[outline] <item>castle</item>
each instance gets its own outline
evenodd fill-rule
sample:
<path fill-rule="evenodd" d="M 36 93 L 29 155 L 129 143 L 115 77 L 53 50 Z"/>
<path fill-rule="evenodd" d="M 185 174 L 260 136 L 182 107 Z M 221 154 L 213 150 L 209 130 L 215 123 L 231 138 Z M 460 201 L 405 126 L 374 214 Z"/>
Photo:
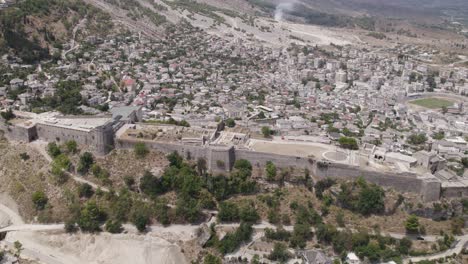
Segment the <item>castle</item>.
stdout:
<path fill-rule="evenodd" d="M 112 115 L 102 116 L 61 116 L 56 113 L 48 113 L 38 114 L 19 112 L 15 112 L 16 118 L 7 123 L 0 121 L 0 130 L 4 131 L 7 138 L 17 141 L 30 142 L 39 139 L 50 142 L 63 142 L 74 139 L 78 144 L 87 146 L 97 154 L 104 155 L 114 148 L 121 149 L 132 149 L 136 143 L 141 142 L 150 148 L 165 153 L 176 151 L 184 157 L 195 160 L 199 158 L 205 158 L 208 170 L 216 173 L 229 172 L 232 168 L 236 160 L 243 159 L 249 160 L 254 166 L 263 167 L 269 161 L 274 162 L 277 167 L 289 168 L 308 169 L 313 179 L 318 180 L 327 177 L 341 179 L 355 179 L 363 176 L 367 181 L 403 192 L 417 193 L 425 202 L 438 200 L 442 197 L 449 198 L 468 196 L 468 188 L 459 186 L 443 187 L 441 181 L 428 172 L 422 175 L 412 172 L 384 171 L 373 169 L 368 167 L 342 163 L 327 159 L 308 156 L 256 151 L 248 147 L 248 142 L 252 140 L 245 134 L 231 132 L 218 129 L 209 129 L 138 123 L 141 119 L 141 111 L 137 106 L 112 109 Z"/>

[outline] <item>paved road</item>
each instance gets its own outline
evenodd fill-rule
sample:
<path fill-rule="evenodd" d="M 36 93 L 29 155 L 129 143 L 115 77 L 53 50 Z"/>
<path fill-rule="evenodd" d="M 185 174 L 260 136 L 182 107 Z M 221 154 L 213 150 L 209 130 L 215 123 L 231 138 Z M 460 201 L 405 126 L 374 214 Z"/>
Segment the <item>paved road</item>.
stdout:
<path fill-rule="evenodd" d="M 0 204 L 0 211 L 1 211 L 6 214 L 9 218 L 11 223 L 15 225 L 20 225 L 24 224 L 24 222 L 20 216 L 15 212 L 13 210 L 2 204 Z"/>
<path fill-rule="evenodd" d="M 458 237 L 456 242 L 454 246 L 453 246 L 448 250 L 437 254 L 426 256 L 415 257 L 404 259 L 404 263 L 410 263 L 410 261 L 413 263 L 418 262 L 424 260 L 435 260 L 446 257 L 451 256 L 454 254 L 458 254 L 465 248 L 467 248 L 468 244 L 468 235 L 463 235 L 465 236 Z"/>
<path fill-rule="evenodd" d="M 0 229 L 0 232 L 23 231 L 47 231 L 60 230 L 64 230 L 64 224 L 21 224 L 19 225 L 12 225 Z"/>

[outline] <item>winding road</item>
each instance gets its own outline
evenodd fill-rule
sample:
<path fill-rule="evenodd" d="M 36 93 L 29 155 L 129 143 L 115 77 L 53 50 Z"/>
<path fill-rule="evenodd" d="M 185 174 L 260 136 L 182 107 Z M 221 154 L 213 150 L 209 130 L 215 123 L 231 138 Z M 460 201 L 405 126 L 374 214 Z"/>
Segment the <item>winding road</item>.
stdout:
<path fill-rule="evenodd" d="M 81 263 L 75 257 L 66 255 L 58 250 L 51 251 L 49 246 L 43 245 L 34 239 L 36 232 L 59 232 L 64 230 L 64 223 L 48 224 L 26 224 L 18 213 L 6 206 L 0 203 L 0 211 L 9 217 L 11 225 L 0 228 L 0 233 L 8 233 L 5 239 L 0 243 L 11 249 L 14 248 L 13 242 L 19 239 L 25 248 L 21 253 L 21 257 L 38 261 L 42 263 L 59 264 L 70 264 Z M 195 238 L 198 229 L 205 224 L 209 225 L 215 222 L 216 218 L 212 216 L 207 222 L 197 225 L 173 225 L 166 227 L 156 225 L 148 227 L 147 231 L 147 235 L 155 235 L 161 237 L 170 237 L 178 241 L 189 241 Z M 417 262 L 423 260 L 434 260 L 460 253 L 468 245 L 468 235 L 454 237 L 456 241 L 451 248 L 446 251 L 437 254 L 417 257 L 412 257 L 404 259 L 404 263 Z M 263 237 L 265 228 L 276 229 L 276 226 L 264 221 L 258 224 L 252 226 L 256 232 L 251 243 Z M 105 188 L 85 180 L 80 177 L 75 176 L 71 177 L 76 181 L 89 184 L 95 188 L 100 188 L 108 192 Z M 135 227 L 129 224 L 123 224 L 124 231 L 133 234 L 138 233 Z M 387 235 L 397 239 L 402 239 L 407 234 L 391 233 L 381 233 L 381 235 Z M 37 144 L 33 147 L 43 150 L 41 152 L 47 160 L 51 160 L 44 148 L 44 144 Z M 438 236 L 430 236 L 423 236 L 424 240 L 433 242 L 442 237 Z M 217 227 L 227 228 L 240 226 L 236 223 L 234 224 L 218 224 Z M 243 245 L 236 254 L 246 253 L 247 247 Z M 288 231 L 293 231 L 293 225 L 282 227 Z M 415 240 L 417 238 L 413 236 L 408 238 Z M 205 212 L 212 214 L 216 212 Z M 355 232 L 355 230 L 350 231 Z"/>

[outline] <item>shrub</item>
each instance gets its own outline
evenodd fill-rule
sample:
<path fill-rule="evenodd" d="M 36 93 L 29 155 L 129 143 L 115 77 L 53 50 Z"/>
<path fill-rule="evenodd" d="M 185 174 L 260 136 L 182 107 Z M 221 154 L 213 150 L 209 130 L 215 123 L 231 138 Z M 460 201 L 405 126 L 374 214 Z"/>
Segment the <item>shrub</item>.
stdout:
<path fill-rule="evenodd" d="M 336 217 L 336 221 L 339 227 L 343 227 L 345 226 L 344 215 L 343 211 L 341 210 L 337 213 Z"/>
<path fill-rule="evenodd" d="M 55 158 L 61 154 L 61 151 L 57 144 L 54 142 L 52 142 L 48 144 L 47 151 L 49 155 L 53 158 Z"/>
<path fill-rule="evenodd" d="M 418 145 L 424 144 L 427 140 L 427 136 L 425 134 L 421 133 L 422 134 L 413 134 L 409 136 L 407 141 L 409 144 Z"/>
<path fill-rule="evenodd" d="M 132 189 L 135 184 L 135 179 L 133 177 L 129 176 L 125 176 L 124 179 L 124 181 L 126 185 L 129 189 Z"/>
<path fill-rule="evenodd" d="M 267 258 L 273 261 L 277 261 L 281 263 L 285 263 L 286 262 L 291 258 L 291 254 L 289 253 L 285 244 L 281 243 L 275 243 L 274 246 L 273 250 Z"/>
<path fill-rule="evenodd" d="M 249 223 L 256 223 L 260 218 L 259 213 L 258 215 L 257 210 L 255 207 L 253 203 L 248 203 L 250 204 L 241 207 L 240 209 L 239 216 L 240 220 Z"/>
<path fill-rule="evenodd" d="M 64 227 L 66 232 L 69 233 L 75 233 L 77 230 L 76 222 L 72 220 L 69 220 L 65 222 L 65 226 Z"/>
<path fill-rule="evenodd" d="M 225 123 L 227 124 L 225 125 L 231 128 L 235 126 L 236 124 L 234 119 L 231 118 L 227 118 Z"/>
<path fill-rule="evenodd" d="M 462 230 L 465 226 L 465 222 L 463 218 L 461 217 L 453 217 L 451 221 L 451 230 L 454 235 L 460 235 L 462 234 Z"/>
<path fill-rule="evenodd" d="M 43 210 L 48 202 L 48 199 L 46 195 L 43 191 L 37 191 L 32 194 L 32 201 L 34 204 L 37 210 Z"/>
<path fill-rule="evenodd" d="M 120 233 L 124 230 L 123 229 L 121 222 L 117 220 L 110 220 L 110 219 L 106 222 L 105 227 L 105 228 L 107 232 L 115 234 Z"/>
<path fill-rule="evenodd" d="M 272 132 L 272 130 L 267 126 L 263 126 L 261 130 L 262 134 L 265 138 L 269 138 L 271 136 Z"/>
<path fill-rule="evenodd" d="M 333 186 L 336 182 L 333 180 L 329 178 L 325 178 L 327 179 L 320 180 L 316 183 L 314 187 L 315 191 L 315 194 L 317 198 L 322 199 L 323 197 L 323 192 Z"/>
<path fill-rule="evenodd" d="M 276 179 L 277 173 L 277 169 L 274 163 L 270 161 L 269 160 L 266 164 L 265 171 L 266 169 L 267 179 L 269 181 L 274 181 Z"/>
<path fill-rule="evenodd" d="M 168 155 L 167 154 L 167 158 L 170 163 L 170 166 L 175 166 L 173 167 L 181 168 L 183 163 L 183 158 L 179 155 L 177 151 L 175 151 Z"/>
<path fill-rule="evenodd" d="M 149 220 L 150 220 L 148 215 L 142 212 L 136 212 L 133 219 L 133 223 L 136 227 L 139 232 L 143 232 L 146 231 L 147 225 L 149 224 Z"/>
<path fill-rule="evenodd" d="M 222 264 L 222 260 L 218 257 L 211 254 L 207 254 L 209 255 L 206 255 L 204 259 L 203 264 Z"/>
<path fill-rule="evenodd" d="M 290 241 L 290 246 L 294 248 L 305 248 L 306 244 L 306 241 L 310 239 L 312 236 L 312 234 L 309 223 L 296 223 L 294 226 L 293 232 Z"/>
<path fill-rule="evenodd" d="M 9 109 L 8 110 L 4 112 L 0 112 L 0 116 L 7 121 L 11 120 L 11 119 L 15 118 L 15 116 L 11 108 Z"/>
<path fill-rule="evenodd" d="M 52 163 L 52 173 L 55 175 L 59 175 L 63 173 L 64 171 L 68 171 L 69 170 L 71 166 L 71 162 L 69 158 L 64 154 L 58 154 L 60 155 L 56 156 Z"/>
<path fill-rule="evenodd" d="M 147 147 L 144 143 L 138 142 L 140 143 L 136 143 L 134 147 L 134 151 L 137 158 L 143 158 L 149 153 L 149 149 Z"/>
<path fill-rule="evenodd" d="M 70 140 L 65 143 L 65 146 L 68 152 L 71 153 L 76 153 L 78 151 L 77 142 L 74 140 Z"/>
<path fill-rule="evenodd" d="M 285 230 L 281 228 L 279 228 L 275 231 L 269 228 L 266 228 L 265 231 L 265 237 L 270 240 L 286 241 L 290 241 L 289 240 L 291 236 L 291 232 Z"/>
<path fill-rule="evenodd" d="M 97 232 L 101 231 L 100 225 L 106 220 L 106 216 L 105 214 L 98 206 L 94 201 L 91 201 L 86 203 L 80 212 L 80 216 L 78 221 L 78 225 L 84 233 L 85 232 Z"/>
<path fill-rule="evenodd" d="M 187 221 L 191 223 L 194 223 L 200 220 L 201 214 L 201 208 L 199 203 L 197 199 L 191 198 L 186 195 L 182 195 L 182 198 L 179 198 L 176 204 L 176 215 Z"/>
<path fill-rule="evenodd" d="M 341 137 L 338 141 L 340 145 L 340 147 L 345 148 L 343 149 L 358 150 L 359 148 L 358 144 L 356 140 L 356 139 L 348 137 Z"/>
<path fill-rule="evenodd" d="M 420 226 L 418 217 L 414 215 L 410 215 L 405 222 L 405 228 L 407 232 L 411 234 L 415 234 L 419 233 L 420 229 Z"/>
<path fill-rule="evenodd" d="M 20 158 L 24 161 L 31 159 L 30 158 L 30 156 L 25 152 L 20 154 Z"/>
<path fill-rule="evenodd" d="M 234 222 L 239 221 L 240 218 L 239 213 L 239 208 L 236 203 L 230 202 L 221 202 L 220 207 L 218 215 L 218 219 L 222 222 Z"/>
<path fill-rule="evenodd" d="M 84 152 L 80 157 L 80 158 L 77 169 L 79 173 L 85 174 L 87 173 L 93 164 L 94 163 L 94 159 L 92 154 L 88 152 Z"/>
<path fill-rule="evenodd" d="M 236 162 L 234 164 L 234 168 L 240 170 L 247 170 L 251 171 L 252 169 L 252 165 L 248 160 L 242 159 L 238 159 L 240 160 L 236 160 Z"/>
<path fill-rule="evenodd" d="M 143 176 L 140 180 L 140 189 L 144 194 L 152 196 L 162 193 L 163 188 L 158 178 L 154 176 L 151 172 L 147 171 L 146 170 Z"/>
<path fill-rule="evenodd" d="M 412 246 L 412 241 L 407 238 L 404 238 L 399 241 L 397 249 L 400 253 L 404 255 L 408 255 L 410 250 Z"/>
<path fill-rule="evenodd" d="M 235 232 L 232 232 L 225 235 L 221 241 L 219 241 L 218 245 L 218 249 L 221 253 L 225 254 L 228 253 L 233 252 L 239 247 L 241 243 L 249 241 L 251 239 L 252 231 L 253 233 L 252 225 L 244 222 L 241 222 L 240 226 L 237 228 Z"/>
<path fill-rule="evenodd" d="M 94 193 L 93 189 L 91 185 L 87 183 L 82 183 L 78 188 L 78 193 L 79 197 L 81 197 L 90 198 Z"/>
<path fill-rule="evenodd" d="M 361 214 L 366 215 L 376 213 L 381 213 L 385 210 L 385 206 L 384 202 L 385 192 L 381 187 L 377 186 L 367 186 L 361 190 L 358 201 L 357 206 L 358 206 L 358 210 Z"/>

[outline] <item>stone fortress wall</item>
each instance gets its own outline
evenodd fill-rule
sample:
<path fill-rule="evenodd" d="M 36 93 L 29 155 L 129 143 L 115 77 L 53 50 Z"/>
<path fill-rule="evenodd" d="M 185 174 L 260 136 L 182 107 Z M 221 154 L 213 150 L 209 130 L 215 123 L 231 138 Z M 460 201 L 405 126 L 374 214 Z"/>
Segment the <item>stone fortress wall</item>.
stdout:
<path fill-rule="evenodd" d="M 89 146 L 91 150 L 99 154 L 105 154 L 111 150 L 114 144 L 114 130 L 112 122 L 89 130 L 81 130 L 70 127 L 62 127 L 51 124 L 39 123 L 28 126 L 9 125 L 0 120 L 0 130 L 4 131 L 7 138 L 15 141 L 30 142 L 39 139 L 49 142 L 65 142 L 70 140 L 74 140 L 80 145 L 84 145 Z"/>
<path fill-rule="evenodd" d="M 436 201 L 446 192 L 441 192 L 441 183 L 433 178 L 424 178 L 412 173 L 401 173 L 370 171 L 359 167 L 330 162 L 317 161 L 316 159 L 258 152 L 230 147 L 184 145 L 176 143 L 167 143 L 129 139 L 118 139 L 116 142 L 116 148 L 121 149 L 132 149 L 137 142 L 144 142 L 148 147 L 162 152 L 167 154 L 176 151 L 184 157 L 193 159 L 204 158 L 207 162 L 208 169 L 215 172 L 226 172 L 231 170 L 234 164 L 235 160 L 242 159 L 248 160 L 255 166 L 265 166 L 266 162 L 271 161 L 278 167 L 291 167 L 301 169 L 309 169 L 313 178 L 317 180 L 323 179 L 328 177 L 338 179 L 356 179 L 362 176 L 368 181 L 388 188 L 392 188 L 399 191 L 415 193 L 421 196 L 424 201 Z M 223 167 L 217 166 L 222 163 Z"/>
<path fill-rule="evenodd" d="M 330 162 L 319 161 L 310 158 L 259 152 L 243 149 L 238 149 L 232 146 L 216 145 L 203 145 L 176 143 L 125 138 L 115 138 L 115 124 L 111 122 L 88 131 L 84 131 L 40 123 L 29 127 L 8 125 L 0 121 L 0 130 L 4 131 L 7 138 L 18 141 L 30 142 L 36 139 L 40 139 L 52 142 L 56 141 L 63 142 L 74 139 L 78 144 L 90 146 L 95 151 L 100 154 L 105 154 L 109 151 L 111 146 L 121 149 L 132 149 L 136 143 L 143 142 L 150 148 L 166 153 L 176 151 L 185 158 L 195 160 L 202 158 L 206 159 L 208 169 L 214 172 L 227 172 L 231 170 L 236 159 L 247 159 L 255 166 L 264 166 L 268 161 L 272 161 L 279 167 L 291 167 L 301 169 L 308 168 L 315 180 L 322 179 L 328 177 L 340 179 L 354 179 L 361 176 L 369 181 L 382 186 L 395 189 L 399 191 L 416 193 L 426 201 L 434 201 L 444 197 L 450 198 L 468 196 L 468 189 L 445 186 L 441 186 L 441 182 L 432 178 L 426 178 L 410 173 L 381 172 L 369 170 L 359 167 Z"/>
<path fill-rule="evenodd" d="M 34 126 L 29 128 L 25 127 L 7 125 L 0 117 L 0 130 L 3 131 L 6 137 L 11 140 L 20 141 L 30 142 L 36 139 L 37 139 L 37 131 Z"/>

